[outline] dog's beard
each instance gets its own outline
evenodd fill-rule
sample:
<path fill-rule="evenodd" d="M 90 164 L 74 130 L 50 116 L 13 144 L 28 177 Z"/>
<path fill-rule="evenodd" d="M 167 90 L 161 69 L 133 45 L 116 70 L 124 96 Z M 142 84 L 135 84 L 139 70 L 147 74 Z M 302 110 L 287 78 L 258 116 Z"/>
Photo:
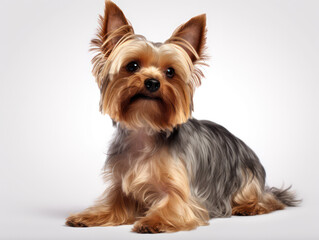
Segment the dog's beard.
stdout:
<path fill-rule="evenodd" d="M 124 77 L 124 78 L 115 79 L 109 83 L 109 85 L 102 97 L 103 112 L 107 113 L 115 122 L 119 122 L 127 128 L 132 129 L 140 129 L 144 128 L 152 130 L 156 132 L 163 131 L 172 131 L 174 127 L 187 121 L 191 111 L 190 112 L 191 97 L 183 85 L 162 84 L 161 89 L 155 93 L 149 93 L 145 90 L 143 80 L 137 77 L 132 77 L 128 78 Z"/>
<path fill-rule="evenodd" d="M 164 95 L 162 91 L 154 95 L 146 93 L 142 90 L 132 94 L 126 94 L 122 95 L 124 99 L 120 104 L 120 117 L 119 121 L 123 123 L 127 127 L 131 129 L 139 129 L 144 128 L 153 130 L 158 132 L 159 131 L 172 130 L 181 120 L 176 119 L 179 114 L 180 109 L 175 108 L 180 104 L 176 104 L 176 96 Z"/>
<path fill-rule="evenodd" d="M 167 129 L 171 129 L 172 127 L 170 123 L 170 111 L 167 107 L 164 101 L 160 97 L 153 98 L 146 95 L 140 94 L 136 94 L 129 100 L 128 104 L 123 104 L 121 114 L 122 112 L 122 122 L 129 128 L 134 129 L 138 129 L 142 128 L 151 129 L 155 131 L 158 131 Z"/>

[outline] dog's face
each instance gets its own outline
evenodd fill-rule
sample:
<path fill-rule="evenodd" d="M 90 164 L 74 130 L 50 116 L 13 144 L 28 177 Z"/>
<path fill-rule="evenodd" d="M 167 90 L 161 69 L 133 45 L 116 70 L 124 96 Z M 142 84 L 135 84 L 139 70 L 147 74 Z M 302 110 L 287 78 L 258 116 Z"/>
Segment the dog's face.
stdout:
<path fill-rule="evenodd" d="M 102 112 L 109 114 L 113 121 L 118 122 L 128 129 L 146 128 L 155 131 L 171 131 L 174 127 L 187 121 L 191 114 L 193 106 L 192 98 L 195 87 L 200 84 L 201 72 L 195 65 L 202 63 L 206 29 L 206 18 L 204 14 L 193 18 L 183 25 L 176 29 L 171 38 L 164 43 L 153 43 L 148 41 L 142 36 L 136 35 L 122 12 L 114 3 L 106 1 L 104 17 L 100 17 L 100 26 L 97 38 L 92 40 L 93 50 L 97 50 L 98 54 L 93 59 L 93 73 L 101 90 L 101 96 L 100 107 Z"/>

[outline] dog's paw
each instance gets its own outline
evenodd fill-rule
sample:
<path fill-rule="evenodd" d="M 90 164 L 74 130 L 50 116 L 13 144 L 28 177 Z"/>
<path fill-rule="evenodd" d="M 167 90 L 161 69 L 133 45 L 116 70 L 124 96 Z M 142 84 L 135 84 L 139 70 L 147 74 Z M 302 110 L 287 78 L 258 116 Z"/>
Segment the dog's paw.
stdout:
<path fill-rule="evenodd" d="M 161 223 L 154 223 L 146 221 L 137 221 L 133 227 L 132 231 L 134 232 L 141 233 L 162 233 L 167 232 L 168 229 Z"/>
<path fill-rule="evenodd" d="M 83 217 L 75 216 L 71 216 L 67 218 L 65 223 L 67 226 L 74 227 L 88 227 L 87 223 L 85 223 L 85 219 L 84 221 Z"/>

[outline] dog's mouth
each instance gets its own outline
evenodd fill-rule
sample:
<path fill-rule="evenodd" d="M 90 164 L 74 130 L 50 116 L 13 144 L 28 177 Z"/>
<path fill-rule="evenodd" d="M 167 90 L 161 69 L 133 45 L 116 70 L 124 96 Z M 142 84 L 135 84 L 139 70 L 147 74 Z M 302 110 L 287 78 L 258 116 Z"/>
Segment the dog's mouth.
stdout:
<path fill-rule="evenodd" d="M 139 93 L 135 95 L 130 99 L 130 103 L 132 103 L 140 99 L 146 100 L 157 101 L 161 101 L 163 100 L 159 97 L 151 96 L 140 93 Z"/>

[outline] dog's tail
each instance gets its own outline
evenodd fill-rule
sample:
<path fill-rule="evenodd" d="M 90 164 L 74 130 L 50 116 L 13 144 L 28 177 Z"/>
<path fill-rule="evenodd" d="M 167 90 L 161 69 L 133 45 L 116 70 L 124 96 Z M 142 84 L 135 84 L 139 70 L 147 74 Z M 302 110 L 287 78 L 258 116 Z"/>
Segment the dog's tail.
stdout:
<path fill-rule="evenodd" d="M 292 191 L 291 190 L 291 186 L 287 187 L 289 188 L 283 188 L 279 189 L 275 187 L 265 189 L 268 191 L 272 193 L 276 198 L 277 199 L 285 205 L 291 207 L 295 207 L 299 205 L 302 201 L 301 199 L 297 199 L 296 194 Z"/>

